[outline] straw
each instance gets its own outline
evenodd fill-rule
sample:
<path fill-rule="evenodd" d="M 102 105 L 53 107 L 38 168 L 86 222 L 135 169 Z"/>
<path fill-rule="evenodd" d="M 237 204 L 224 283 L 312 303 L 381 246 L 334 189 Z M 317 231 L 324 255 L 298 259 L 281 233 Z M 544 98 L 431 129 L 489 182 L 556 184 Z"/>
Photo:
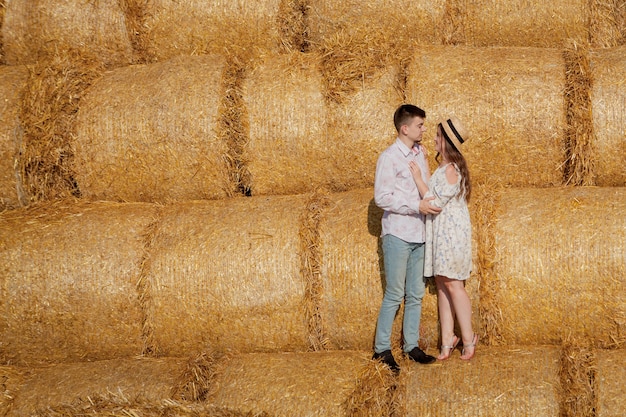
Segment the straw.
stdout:
<path fill-rule="evenodd" d="M 519 347 L 514 346 L 482 348 L 479 344 L 474 358 L 469 363 L 459 359 L 460 353 L 455 351 L 450 359 L 442 363 L 438 363 L 424 367 L 414 363 L 401 370 L 399 388 L 406 417 L 414 417 L 427 415 L 441 417 L 465 415 L 498 416 L 559 416 L 559 353 L 557 348 L 545 346 Z"/>
<path fill-rule="evenodd" d="M 623 412 L 626 402 L 626 391 L 621 381 L 624 380 L 626 368 L 626 357 L 624 349 L 617 350 L 598 350 L 594 352 L 594 390 L 596 402 L 595 404 L 596 416 L 601 417 L 616 416 Z"/>
<path fill-rule="evenodd" d="M 562 143 L 566 125 L 563 100 L 565 84 L 562 53 L 557 49 L 537 48 L 443 46 L 416 45 L 412 61 L 408 69 L 407 100 L 427 110 L 425 142 L 431 156 L 435 154 L 432 141 L 437 123 L 452 114 L 457 116 L 470 131 L 470 139 L 463 152 L 468 162 L 474 184 L 497 179 L 504 185 L 548 187 L 562 184 L 564 155 Z M 532 131 L 532 139 L 526 139 Z"/>
<path fill-rule="evenodd" d="M 626 47 L 589 50 L 589 65 L 593 80 L 590 92 L 590 96 L 593 113 L 592 118 L 596 156 L 593 161 L 595 183 L 599 186 L 626 186 L 626 164 L 624 164 L 624 155 L 626 155 L 626 132 L 624 128 L 626 121 L 626 115 L 623 110 L 626 99 L 626 63 L 625 59 Z"/>
<path fill-rule="evenodd" d="M 139 355 L 142 351 L 142 312 L 137 301 L 138 296 L 135 285 L 139 276 L 141 257 L 144 251 L 143 234 L 153 215 L 152 207 L 141 204 L 90 203 L 74 201 L 60 201 L 47 204 L 37 204 L 29 208 L 6 211 L 0 215 L 0 263 L 4 266 L 0 274 L 0 341 L 0 362 L 18 365 L 103 359 Z"/>
<path fill-rule="evenodd" d="M 264 412 L 276 417 L 315 415 L 322 416 L 343 416 L 346 402 L 353 394 L 362 369 L 369 364 L 368 353 L 351 351 L 333 351 L 331 352 L 318 352 L 296 353 L 285 352 L 236 355 L 220 364 L 220 370 L 213 382 L 216 391 L 208 398 L 208 404 L 241 412 Z M 378 399 L 384 401 L 386 388 L 384 384 L 379 383 L 371 387 L 372 405 Z"/>
<path fill-rule="evenodd" d="M 124 14 L 120 8 L 118 0 L 13 0 L 7 3 L 2 27 L 3 37 L 3 45 L 6 63 L 10 65 L 34 64 L 57 54 L 64 54 L 71 51 L 77 51 L 78 55 L 85 55 L 106 66 L 112 67 L 128 65 L 132 60 L 132 48 L 125 24 Z"/>
<path fill-rule="evenodd" d="M 475 46 L 512 46 L 550 48 L 559 48 L 570 38 L 579 42 L 588 40 L 589 34 L 589 0 L 559 0 L 548 2 L 540 0 L 512 0 L 504 2 L 489 0 L 479 0 L 471 3 L 471 7 L 465 8 L 464 24 L 466 41 L 466 45 Z"/>
<path fill-rule="evenodd" d="M 571 42 L 564 51 L 566 81 L 565 98 L 567 125 L 565 136 L 566 163 L 564 169 L 564 179 L 566 184 L 587 186 L 596 184 L 595 180 L 596 148 L 596 134 L 594 130 L 591 93 L 593 89 L 593 74 L 590 66 L 588 45 Z"/>
<path fill-rule="evenodd" d="M 114 395 L 129 399 L 140 398 L 149 403 L 156 404 L 170 397 L 170 392 L 177 383 L 177 379 L 185 370 L 186 360 L 181 358 L 146 359 L 131 357 L 93 362 L 85 361 L 63 364 L 55 364 L 44 367 L 38 367 L 23 369 L 26 375 L 14 400 L 11 412 L 12 416 L 30 416 L 42 410 L 78 403 L 81 399 L 86 400 Z"/>
<path fill-rule="evenodd" d="M 494 300 L 502 316 L 501 334 L 504 341 L 516 344 L 560 344 L 570 333 L 583 338 L 597 348 L 613 348 L 625 346 L 626 338 L 622 329 L 626 319 L 625 277 L 626 263 L 623 255 L 626 232 L 622 215 L 626 207 L 626 188 L 569 187 L 540 189 L 509 189 L 501 194 L 494 227 L 496 258 L 493 269 L 498 287 Z"/>
<path fill-rule="evenodd" d="M 173 356 L 197 354 L 208 349 L 215 350 L 233 349 L 252 352 L 303 351 L 309 349 L 309 337 L 306 312 L 304 304 L 306 285 L 301 276 L 301 261 L 299 256 L 301 221 L 306 204 L 306 196 L 236 198 L 224 200 L 182 202 L 165 207 L 154 237 L 143 275 L 150 285 L 150 300 L 149 317 L 154 337 L 154 344 L 162 355 Z"/>
<path fill-rule="evenodd" d="M 596 356 L 588 342 L 576 336 L 566 338 L 561 349 L 559 372 L 561 401 L 560 399 L 560 415 L 566 417 L 596 417 L 598 391 L 596 381 L 597 377 Z"/>
<path fill-rule="evenodd" d="M 27 203 L 22 191 L 22 180 L 19 169 L 19 151 L 22 139 L 22 129 L 18 117 L 20 106 L 20 98 L 26 85 L 28 77 L 28 69 L 23 66 L 5 67 L 0 70 L 0 95 L 3 99 L 0 103 L 0 210 L 15 208 Z"/>
<path fill-rule="evenodd" d="M 29 67 L 30 75 L 23 94 L 19 116 L 24 130 L 20 153 L 19 167 L 25 193 L 30 202 L 75 196 L 79 196 L 80 192 L 72 168 L 72 162 L 75 155 L 73 147 L 76 114 L 85 91 L 100 75 L 104 69 L 98 61 L 86 55 L 82 55 L 76 51 L 71 51 L 66 54 L 55 55 Z"/>
<path fill-rule="evenodd" d="M 224 198 L 234 193 L 225 156 L 228 148 L 220 136 L 220 111 L 227 82 L 223 79 L 226 63 L 223 57 L 208 55 L 193 57 L 181 57 L 163 62 L 119 68 L 106 74 L 89 88 L 81 102 L 76 121 L 75 157 L 73 168 L 78 186 L 84 198 L 91 200 L 164 202 L 180 200 Z"/>

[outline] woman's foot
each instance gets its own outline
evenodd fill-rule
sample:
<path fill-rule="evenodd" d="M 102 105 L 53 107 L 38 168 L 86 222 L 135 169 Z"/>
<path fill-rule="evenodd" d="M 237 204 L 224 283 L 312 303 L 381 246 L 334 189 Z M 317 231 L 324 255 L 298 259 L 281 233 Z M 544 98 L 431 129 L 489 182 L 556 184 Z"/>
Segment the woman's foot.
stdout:
<path fill-rule="evenodd" d="M 476 345 L 478 341 L 478 335 L 474 334 L 473 338 L 471 343 L 467 343 L 463 342 L 463 346 L 462 353 L 460 359 L 465 360 L 469 360 L 473 358 L 475 354 L 475 351 Z"/>
<path fill-rule="evenodd" d="M 449 358 L 459 342 L 459 338 L 455 335 L 454 334 L 451 345 L 442 345 L 441 348 L 440 354 L 437 358 L 437 360 L 443 361 Z"/>

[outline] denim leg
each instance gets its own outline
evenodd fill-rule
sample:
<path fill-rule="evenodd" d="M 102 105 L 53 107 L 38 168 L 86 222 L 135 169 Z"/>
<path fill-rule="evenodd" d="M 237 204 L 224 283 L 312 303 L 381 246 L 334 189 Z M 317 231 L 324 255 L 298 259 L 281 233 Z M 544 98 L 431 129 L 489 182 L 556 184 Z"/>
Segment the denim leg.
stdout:
<path fill-rule="evenodd" d="M 404 343 L 403 351 L 409 352 L 414 348 L 418 346 L 422 304 L 422 300 L 425 294 L 425 282 L 423 274 L 424 270 L 424 244 L 415 244 L 410 254 L 408 262 L 406 277 L 406 286 L 404 303 L 403 335 Z"/>
<path fill-rule="evenodd" d="M 383 258 L 386 283 L 382 302 L 377 322 L 374 347 L 375 352 L 380 353 L 391 348 L 391 334 L 394 318 L 405 296 L 405 283 L 409 258 L 412 251 L 412 244 L 404 241 L 392 235 L 386 235 L 382 237 Z"/>

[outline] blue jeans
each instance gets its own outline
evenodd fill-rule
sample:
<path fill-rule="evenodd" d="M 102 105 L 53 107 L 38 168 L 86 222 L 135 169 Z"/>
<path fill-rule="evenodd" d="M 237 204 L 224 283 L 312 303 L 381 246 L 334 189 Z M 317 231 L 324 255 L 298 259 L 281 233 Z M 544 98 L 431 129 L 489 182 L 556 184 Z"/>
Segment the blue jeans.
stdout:
<path fill-rule="evenodd" d="M 377 322 L 374 347 L 375 352 L 380 353 L 391 348 L 391 335 L 393 323 L 397 312 L 404 299 L 403 338 L 403 351 L 408 352 L 418 345 L 422 302 L 425 292 L 425 281 L 423 276 L 424 268 L 424 243 L 410 243 L 391 235 L 385 235 L 382 239 L 386 284 L 382 303 Z"/>

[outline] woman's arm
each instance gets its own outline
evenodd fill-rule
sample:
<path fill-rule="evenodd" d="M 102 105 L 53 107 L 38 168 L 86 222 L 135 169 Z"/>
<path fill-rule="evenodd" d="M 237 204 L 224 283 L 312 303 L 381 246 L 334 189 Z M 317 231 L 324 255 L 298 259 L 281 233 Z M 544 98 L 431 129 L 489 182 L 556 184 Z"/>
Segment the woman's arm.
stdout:
<path fill-rule="evenodd" d="M 414 180 L 416 184 L 421 197 L 423 198 L 429 190 L 428 185 L 424 181 L 421 174 L 421 171 L 417 163 L 413 161 L 409 161 L 409 168 L 412 174 Z"/>

